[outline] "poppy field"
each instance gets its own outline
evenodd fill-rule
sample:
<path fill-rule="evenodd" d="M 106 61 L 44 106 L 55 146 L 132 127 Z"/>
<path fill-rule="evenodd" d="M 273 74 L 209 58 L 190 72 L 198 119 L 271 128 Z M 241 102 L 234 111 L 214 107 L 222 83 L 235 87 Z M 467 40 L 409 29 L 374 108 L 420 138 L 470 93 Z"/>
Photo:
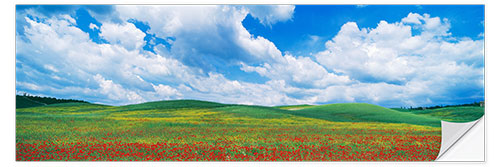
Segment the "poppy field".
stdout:
<path fill-rule="evenodd" d="M 298 111 L 307 109 L 314 111 L 309 107 L 296 108 L 290 107 L 270 107 L 222 104 L 209 102 L 180 100 L 176 101 L 156 102 L 125 106 L 112 106 L 78 103 L 65 103 L 36 107 L 16 109 L 16 160 L 21 161 L 432 161 L 438 156 L 441 140 L 441 131 L 438 119 L 426 116 L 410 115 L 373 105 L 361 104 L 352 104 L 345 106 L 326 106 L 332 108 L 326 112 L 319 109 L 315 110 L 319 115 L 307 115 Z M 368 110 L 376 110 L 392 119 L 387 119 L 369 112 L 352 119 L 340 111 L 349 110 L 352 114 L 357 109 Z M 401 123 L 402 118 L 415 117 L 408 123 Z M 333 114 L 334 108 L 340 109 L 337 115 Z M 325 117 L 329 116 L 334 117 L 342 117 L 335 120 Z"/>

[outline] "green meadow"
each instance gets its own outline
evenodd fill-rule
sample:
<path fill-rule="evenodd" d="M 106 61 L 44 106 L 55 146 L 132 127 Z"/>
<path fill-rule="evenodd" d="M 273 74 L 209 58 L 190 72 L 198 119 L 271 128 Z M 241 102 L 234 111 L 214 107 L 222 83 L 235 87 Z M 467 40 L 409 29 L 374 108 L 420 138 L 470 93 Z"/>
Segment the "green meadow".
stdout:
<path fill-rule="evenodd" d="M 439 151 L 440 141 L 440 120 L 460 122 L 475 120 L 484 114 L 484 107 L 455 107 L 416 111 L 400 111 L 366 103 L 353 103 L 318 105 L 302 105 L 269 107 L 263 106 L 227 104 L 194 100 L 179 100 L 163 101 L 121 106 L 112 106 L 78 102 L 70 102 L 50 104 L 44 104 L 33 102 L 23 102 L 17 99 L 20 104 L 38 105 L 39 106 L 16 108 L 16 160 L 23 160 L 236 160 L 319 160 L 323 161 L 352 160 L 433 160 Z M 166 149 L 164 154 L 157 153 L 159 148 Z M 174 152 L 180 148 L 188 153 Z M 113 146 L 102 148 L 103 143 Z M 209 156 L 201 152 L 213 152 Z M 39 151 L 40 145 L 46 145 Z M 114 152 L 106 152 L 111 148 Z"/>

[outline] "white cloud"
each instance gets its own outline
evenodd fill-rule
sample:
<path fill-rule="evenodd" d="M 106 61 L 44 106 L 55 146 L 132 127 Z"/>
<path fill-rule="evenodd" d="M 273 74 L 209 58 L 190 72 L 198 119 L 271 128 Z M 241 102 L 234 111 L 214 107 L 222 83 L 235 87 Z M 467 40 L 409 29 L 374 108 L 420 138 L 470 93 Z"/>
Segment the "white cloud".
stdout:
<path fill-rule="evenodd" d="M 344 24 L 338 34 L 330 41 L 326 43 L 327 50 L 320 52 L 315 55 L 317 61 L 328 69 L 345 74 L 355 79 L 363 81 L 371 79 L 382 79 L 388 81 L 396 81 L 404 79 L 404 76 L 413 74 L 413 70 L 407 67 L 408 62 L 408 58 L 402 57 L 398 57 L 398 51 L 391 48 L 398 45 L 407 38 L 411 37 L 410 27 L 404 26 L 399 24 L 397 25 L 389 24 L 385 21 L 381 21 L 376 29 L 371 30 L 358 28 L 356 23 L 351 22 Z M 370 42 L 377 41 L 377 43 Z"/>
<path fill-rule="evenodd" d="M 122 20 L 134 19 L 145 22 L 151 27 L 150 32 L 162 38 L 169 37 L 174 37 L 176 40 L 172 42 L 170 54 L 187 64 L 200 63 L 200 57 L 214 61 L 222 59 L 230 61 L 232 60 L 252 62 L 260 62 L 280 59 L 281 53 L 272 42 L 260 36 L 254 36 L 247 31 L 242 22 L 248 14 L 255 10 L 248 10 L 247 6 L 243 7 L 239 6 L 214 6 L 212 5 L 202 6 L 139 6 L 124 5 L 115 7 Z M 270 8 L 263 6 L 271 16 L 267 20 L 274 22 L 283 20 L 285 18 L 283 13 L 293 14 L 294 6 L 274 6 Z M 257 8 L 262 6 L 255 6 L 251 9 Z"/>
<path fill-rule="evenodd" d="M 245 29 L 245 30 L 240 31 L 237 42 L 236 40 L 235 42 L 240 46 L 247 52 L 251 55 L 255 57 L 259 60 L 264 60 L 264 62 L 271 61 L 276 61 L 280 62 L 285 61 L 283 60 L 281 51 L 271 42 L 263 37 L 259 36 L 255 38 Z M 240 30 L 245 28 L 243 26 L 239 26 Z"/>
<path fill-rule="evenodd" d="M 360 80 L 369 79 L 376 79 L 382 81 L 406 81 L 412 77 L 419 74 L 420 69 L 431 66 L 434 64 L 445 63 L 440 60 L 455 61 L 467 59 L 468 62 L 476 62 L 482 59 L 482 41 L 463 40 L 456 43 L 449 42 L 443 39 L 437 39 L 426 35 L 433 34 L 440 37 L 448 35 L 447 30 L 442 30 L 443 27 L 450 27 L 445 23 L 439 24 L 440 18 L 431 18 L 428 14 L 418 18 L 420 18 L 426 19 L 424 26 L 428 24 L 428 20 L 436 20 L 438 25 L 428 26 L 435 28 L 423 29 L 421 35 L 411 35 L 412 26 L 401 23 L 388 23 L 382 20 L 375 29 L 359 29 L 355 23 L 346 23 L 335 37 L 326 43 L 327 50 L 320 52 L 316 55 L 316 59 L 327 68 L 336 71 L 341 72 Z M 406 18 L 415 18 L 415 14 L 411 14 L 402 20 L 409 20 Z M 436 34 L 434 30 L 445 32 Z"/>
<path fill-rule="evenodd" d="M 34 63 L 52 71 L 59 71 L 55 75 L 64 81 L 55 80 L 48 82 L 17 82 L 18 87 L 26 90 L 47 91 L 51 94 L 68 96 L 76 94 L 94 102 L 105 103 L 114 105 L 136 103 L 146 101 L 185 98 L 200 99 L 230 103 L 260 104 L 264 105 L 285 104 L 291 104 L 304 101 L 294 98 L 290 98 L 286 94 L 276 90 L 288 89 L 294 89 L 281 84 L 279 89 L 265 84 L 256 84 L 231 80 L 218 73 L 209 72 L 207 77 L 196 68 L 187 66 L 170 56 L 171 52 L 159 51 L 157 55 L 150 52 L 141 52 L 141 48 L 133 47 L 124 47 L 124 43 L 116 41 L 124 39 L 119 35 L 108 34 L 102 35 L 109 39 L 117 39 L 108 44 L 99 44 L 92 42 L 84 32 L 69 25 L 67 21 L 51 18 L 43 22 L 36 21 L 26 18 L 30 25 L 25 28 L 27 41 L 17 38 L 16 42 L 17 46 L 18 64 L 29 65 L 26 63 Z M 41 73 L 35 68 L 27 68 L 15 70 L 25 75 L 32 73 L 31 77 L 46 80 L 48 75 Z M 111 27 L 115 29 L 127 29 L 127 26 L 104 22 L 102 27 Z M 48 41 L 60 42 L 60 46 Z M 259 39 L 268 43 L 264 38 Z M 134 31 L 133 27 L 128 28 Z M 26 62 L 20 60 L 30 60 Z M 274 47 L 275 51 L 279 51 Z M 35 57 L 31 55 L 39 55 Z"/>
<path fill-rule="evenodd" d="M 408 24 L 413 24 L 413 28 L 416 29 L 420 29 L 424 32 L 422 32 L 422 36 L 431 37 L 429 38 L 436 37 L 440 37 L 452 35 L 447 31 L 449 30 L 451 26 L 448 20 L 449 19 L 444 18 L 442 19 L 438 17 L 432 17 L 428 14 L 424 14 L 422 15 L 415 13 L 409 13 L 407 17 L 403 18 L 400 22 Z"/>
<path fill-rule="evenodd" d="M 121 25 L 112 23 L 104 23 L 101 27 L 101 32 L 99 35 L 101 36 L 112 44 L 117 44 L 122 46 L 129 50 L 134 50 L 139 48 L 145 45 L 144 37 L 147 35 L 137 28 L 132 24 L 127 22 Z"/>
<path fill-rule="evenodd" d="M 290 93 L 308 93 L 309 91 L 287 85 L 283 80 L 272 80 L 262 84 L 258 84 L 232 80 L 230 80 L 220 74 L 210 73 L 208 77 L 201 77 L 195 80 L 190 80 L 189 85 L 194 88 L 194 90 L 188 89 L 185 90 L 184 94 L 188 95 L 187 98 L 193 98 L 212 101 L 215 99 L 220 102 L 236 104 L 272 105 L 283 104 L 297 104 L 314 103 L 314 97 L 308 96 L 304 98 L 295 98 L 288 95 Z"/>
<path fill-rule="evenodd" d="M 89 26 L 90 29 L 95 30 L 99 29 L 99 28 L 96 24 L 90 23 Z"/>
<path fill-rule="evenodd" d="M 86 34 L 80 30 L 70 25 L 66 21 L 55 18 L 46 19 L 46 22 L 39 22 L 26 18 L 29 26 L 25 27 L 25 35 L 28 41 L 18 38 L 16 39 L 18 63 L 22 65 L 22 69 L 15 70 L 34 79 L 44 80 L 47 87 L 54 87 L 54 89 L 46 89 L 56 92 L 65 91 L 57 87 L 83 87 L 75 90 L 87 90 L 86 96 L 100 96 L 109 97 L 112 101 L 106 101 L 106 97 L 96 100 L 97 102 L 116 103 L 121 104 L 154 99 L 156 95 L 150 95 L 147 93 L 155 90 L 149 82 L 154 81 L 170 81 L 167 79 L 158 79 L 173 76 L 171 80 L 177 80 L 180 78 L 187 78 L 183 75 L 191 71 L 176 60 L 149 53 L 139 54 L 139 47 L 129 51 L 123 47 L 123 43 L 99 44 L 92 42 Z M 52 71 L 55 76 L 50 76 L 41 72 L 36 68 L 41 68 Z M 47 81 L 48 76 L 58 81 Z M 91 90 L 82 89 L 89 86 Z M 142 97 L 143 93 L 149 97 Z M 30 62 L 20 61 L 22 60 L 27 60 Z"/>
<path fill-rule="evenodd" d="M 175 35 L 184 31 L 184 28 L 195 33 L 198 31 L 202 31 L 213 30 L 216 22 L 225 20 L 231 17 L 229 11 L 220 6 L 210 5 L 202 6 L 198 6 L 184 5 L 186 6 L 162 5 L 149 6 L 145 5 L 136 6 L 130 5 L 120 5 L 116 6 L 116 10 L 122 20 L 134 19 L 147 22 L 151 28 L 151 32 L 163 38 Z M 227 12 L 227 16 L 223 14 Z M 237 15 L 236 13 L 232 15 Z M 221 17 L 214 17 L 219 16 Z"/>
<path fill-rule="evenodd" d="M 310 35 L 308 36 L 309 38 L 310 43 L 314 43 L 318 42 L 319 39 L 320 41 L 320 37 L 316 35 Z"/>
<path fill-rule="evenodd" d="M 415 104 L 432 103 L 433 99 L 437 100 L 445 95 L 450 95 L 446 99 L 464 98 L 449 91 L 464 91 L 459 88 L 472 83 L 475 85 L 467 88 L 478 92 L 463 92 L 469 96 L 481 93 L 483 76 L 483 40 L 473 40 L 466 38 L 453 41 L 448 41 L 450 24 L 447 20 L 425 14 L 423 15 L 411 13 L 400 22 L 390 23 L 381 20 L 376 28 L 358 28 L 357 24 L 352 22 L 344 24 L 338 34 L 324 45 L 327 49 L 316 54 L 315 59 L 326 68 L 346 75 L 362 82 L 358 85 L 352 85 L 348 87 L 335 89 L 336 91 L 345 90 L 353 90 L 345 93 L 356 95 L 357 90 L 366 90 L 365 96 L 369 98 L 371 92 L 381 90 L 388 90 L 389 94 L 403 96 L 408 104 Z M 389 100 L 394 98 L 374 96 L 372 99 Z M 421 31 L 419 35 L 412 34 L 412 30 Z M 349 96 L 344 99 L 357 99 L 356 96 Z M 395 83 L 387 85 L 379 85 L 379 83 Z M 377 85 L 376 89 L 364 89 Z M 392 90 L 399 90 L 399 92 L 390 93 Z"/>
<path fill-rule="evenodd" d="M 328 102 L 333 100 L 339 102 L 363 102 L 375 104 L 379 103 L 382 101 L 388 102 L 393 101 L 398 101 L 405 95 L 402 92 L 404 87 L 385 83 L 356 83 L 358 84 L 347 85 L 337 85 L 328 87 L 319 93 L 318 98 L 318 102 Z"/>
<path fill-rule="evenodd" d="M 59 72 L 55 67 L 49 64 L 45 64 L 44 67 L 44 68 L 53 72 L 57 72 L 55 73 Z"/>
<path fill-rule="evenodd" d="M 39 86 L 35 84 L 31 83 L 24 82 L 20 81 L 16 81 L 16 88 L 22 88 L 34 91 L 39 91 L 43 89 Z"/>
<path fill-rule="evenodd" d="M 172 97 L 181 98 L 182 96 L 182 95 L 178 90 L 167 85 L 160 84 L 158 85 L 153 85 L 153 87 L 155 91 L 158 95 L 164 99 L 170 99 Z"/>
<path fill-rule="evenodd" d="M 126 101 L 144 102 L 144 99 L 134 91 L 130 91 L 124 88 L 120 85 L 115 83 L 111 80 L 107 80 L 99 74 L 97 74 L 92 78 L 99 84 L 99 88 L 98 90 L 104 95 L 111 100 Z"/>
<path fill-rule="evenodd" d="M 274 80 L 284 80 L 290 83 L 296 83 L 302 85 L 317 87 L 325 87 L 334 84 L 341 85 L 350 83 L 351 81 L 348 76 L 339 76 L 329 72 L 320 65 L 312 60 L 308 57 L 300 57 L 296 58 L 290 55 L 284 55 L 284 61 L 270 64 L 266 63 L 264 65 L 255 67 L 253 66 L 249 66 L 243 63 L 241 69 L 247 72 L 256 72 L 262 76 L 264 76 Z"/>
<path fill-rule="evenodd" d="M 76 25 L 76 20 L 75 19 L 68 15 L 62 15 L 62 17 L 68 21 L 70 23 L 74 25 Z"/>
<path fill-rule="evenodd" d="M 281 21 L 286 21 L 292 19 L 295 7 L 294 5 L 262 5 L 264 6 L 258 5 L 246 5 L 248 6 L 244 6 L 249 9 L 249 13 L 255 18 L 257 18 L 260 22 L 262 24 L 267 26 L 271 26 L 271 25 Z"/>
<path fill-rule="evenodd" d="M 292 19 L 293 6 L 271 9 L 265 12 L 275 12 L 272 18 L 255 13 L 260 12 L 240 6 L 137 6 L 126 5 L 117 7 L 116 17 L 123 22 L 118 23 L 102 19 L 101 36 L 110 44 L 98 44 L 89 39 L 88 34 L 73 26 L 72 21 L 63 15 L 37 20 L 26 17 L 25 37 L 16 36 L 16 75 L 18 79 L 15 84 L 19 89 L 64 96 L 80 95 L 91 101 L 110 104 L 127 104 L 145 101 L 186 98 L 221 102 L 266 105 L 345 102 L 366 102 L 389 105 L 423 105 L 452 98 L 467 98 L 481 95 L 483 80 L 483 40 L 473 40 L 469 38 L 454 38 L 448 31 L 451 26 L 446 19 L 411 13 L 400 22 L 390 23 L 381 20 L 376 28 L 359 28 L 355 22 L 345 23 L 335 37 L 325 43 L 325 50 L 308 57 L 284 54 L 268 39 L 250 34 L 241 22 L 249 13 L 264 24 L 271 24 Z M 220 60 L 228 60 L 218 63 L 239 66 L 245 72 L 254 72 L 269 79 L 261 84 L 229 79 L 223 74 L 201 67 Z M 160 45 L 155 46 L 155 53 L 143 50 L 145 34 L 130 23 L 125 21 L 131 19 L 146 22 L 151 28 L 148 32 L 162 38 L 173 37 L 170 48 Z M 311 41 L 318 41 L 316 36 L 311 36 Z M 421 34 L 411 34 L 417 30 Z"/>
<path fill-rule="evenodd" d="M 425 19 L 419 14 L 415 13 L 409 13 L 407 17 L 403 18 L 402 21 L 404 23 L 422 24 L 421 21 L 421 20 Z"/>

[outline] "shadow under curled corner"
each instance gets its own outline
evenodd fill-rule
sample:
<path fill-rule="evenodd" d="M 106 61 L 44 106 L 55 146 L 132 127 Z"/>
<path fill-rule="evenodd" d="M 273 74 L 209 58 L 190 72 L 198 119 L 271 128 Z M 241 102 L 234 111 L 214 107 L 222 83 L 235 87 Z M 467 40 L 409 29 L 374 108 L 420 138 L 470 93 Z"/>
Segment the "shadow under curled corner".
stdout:
<path fill-rule="evenodd" d="M 463 123 L 456 123 L 444 121 L 441 121 L 442 131 L 441 130 L 442 135 L 441 146 L 439 154 L 435 161 L 485 161 L 485 151 L 484 116 L 474 121 Z"/>

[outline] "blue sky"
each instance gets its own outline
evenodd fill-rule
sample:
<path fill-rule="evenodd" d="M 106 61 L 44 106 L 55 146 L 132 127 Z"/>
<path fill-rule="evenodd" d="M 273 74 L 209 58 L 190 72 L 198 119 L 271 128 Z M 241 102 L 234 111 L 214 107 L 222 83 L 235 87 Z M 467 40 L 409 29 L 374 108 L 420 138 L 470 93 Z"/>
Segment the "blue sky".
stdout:
<path fill-rule="evenodd" d="M 469 103 L 484 100 L 484 5 L 370 5 L 366 6 L 348 5 L 259 5 L 185 6 L 163 5 L 157 6 L 111 5 L 47 5 L 43 6 L 17 5 L 16 10 L 16 91 L 37 95 L 86 100 L 92 102 L 114 105 L 130 104 L 150 101 L 176 99 L 195 99 L 229 103 L 268 105 L 307 104 L 321 104 L 345 102 L 365 102 L 390 107 Z"/>

